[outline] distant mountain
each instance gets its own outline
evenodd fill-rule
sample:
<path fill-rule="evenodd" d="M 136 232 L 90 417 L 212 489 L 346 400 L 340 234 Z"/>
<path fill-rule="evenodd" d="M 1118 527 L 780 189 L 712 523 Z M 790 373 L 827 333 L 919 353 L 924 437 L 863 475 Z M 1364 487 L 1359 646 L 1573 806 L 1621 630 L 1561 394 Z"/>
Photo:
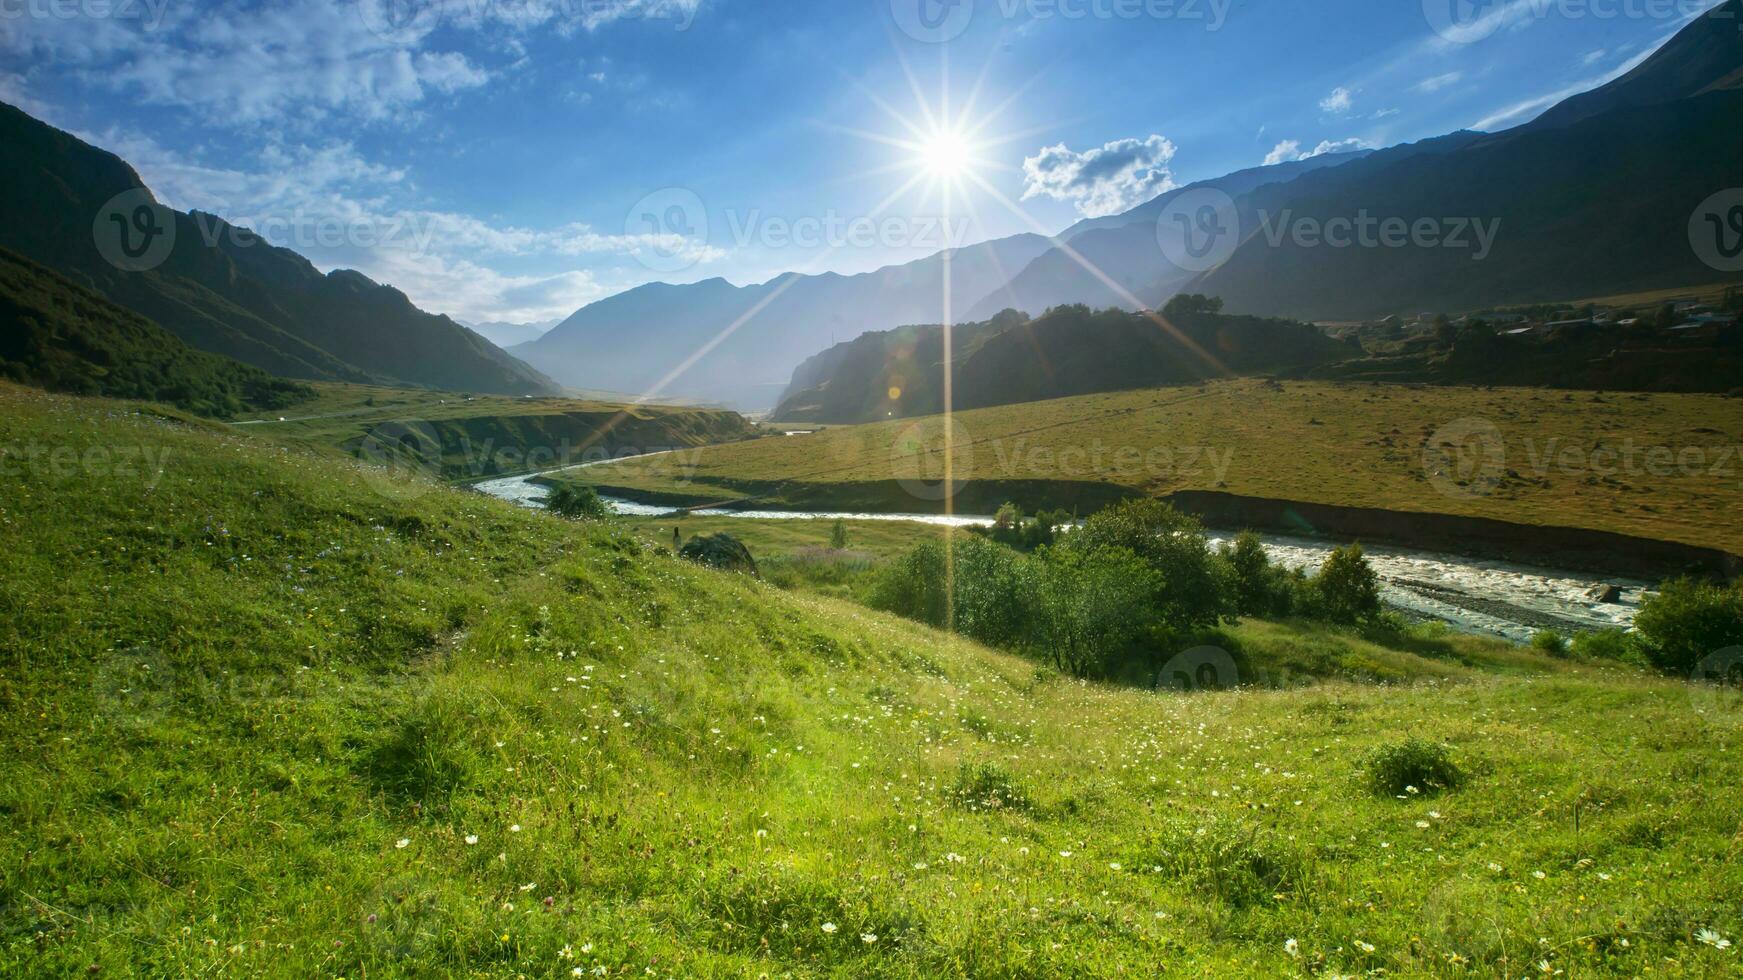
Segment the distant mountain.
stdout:
<path fill-rule="evenodd" d="M 119 158 L 49 126 L 12 107 L 0 104 L 0 171 L 8 175 L 0 194 L 0 243 L 153 320 L 188 343 L 286 377 L 411 385 L 504 394 L 553 393 L 556 384 L 449 318 L 420 311 L 400 292 L 347 269 L 323 274 L 296 252 L 273 246 L 210 215 L 159 210 L 162 226 L 174 226 L 173 248 L 149 271 L 125 271 L 104 257 L 94 230 L 103 228 L 99 213 L 121 194 L 132 196 L 127 216 L 157 203 L 132 168 Z"/>
<path fill-rule="evenodd" d="M 60 392 L 159 402 L 204 415 L 227 417 L 246 411 L 282 408 L 313 397 L 313 389 L 216 354 L 195 350 L 160 326 L 8 250 L 0 248 L 0 378 Z"/>
<path fill-rule="evenodd" d="M 537 341 L 514 348 L 514 353 L 570 387 L 679 396 L 761 411 L 773 406 L 794 367 L 809 354 L 870 329 L 939 321 L 943 314 L 945 257 L 948 253 L 955 317 L 1006 281 L 1018 269 L 1051 246 L 1042 236 L 1020 235 L 854 276 L 788 274 L 764 284 L 739 287 L 717 278 L 687 285 L 651 284 L 588 305 Z"/>
<path fill-rule="evenodd" d="M 506 349 L 520 344 L 529 343 L 542 337 L 558 324 L 562 322 L 561 318 L 544 321 L 525 323 L 494 321 L 479 322 L 456 321 L 499 347 Z"/>
<path fill-rule="evenodd" d="M 1564 102 L 1534 122 L 1509 131 L 1468 139 L 1448 152 L 1420 153 L 1398 160 L 1377 154 L 1361 161 L 1256 190 L 1239 200 L 1245 239 L 1228 260 L 1183 288 L 1222 297 L 1234 311 L 1324 319 L 1356 319 L 1427 310 L 1452 311 L 1682 286 L 1738 278 L 1703 262 L 1690 243 L 1690 225 L 1701 205 L 1716 193 L 1743 185 L 1743 90 L 1736 83 L 1743 66 L 1743 0 L 1732 0 L 1713 14 L 1698 18 L 1634 71 L 1608 86 Z M 1440 246 L 1336 247 L 1293 233 L 1363 216 L 1431 223 Z M 1472 221 L 1487 226 L 1494 240 L 1485 248 Z"/>
<path fill-rule="evenodd" d="M 1426 155 L 1374 172 L 1327 173 L 1287 189 L 1262 189 L 1241 202 L 1248 237 L 1226 262 L 1190 284 L 1190 290 L 1223 297 L 1232 310 L 1343 321 L 1422 311 L 1451 311 L 1682 286 L 1732 278 L 1704 263 L 1690 245 L 1689 226 L 1695 212 L 1714 192 L 1743 185 L 1743 92 L 1717 92 L 1665 106 L 1611 111 L 1559 129 L 1515 131 L 1485 138 L 1453 153 Z M 1362 215 L 1430 222 L 1440 246 L 1337 247 L 1295 238 L 1288 230 Z"/>
<path fill-rule="evenodd" d="M 1017 311 L 1006 311 L 991 321 L 960 326 L 953 331 L 954 407 L 960 410 L 1102 392 L 1184 383 L 1234 375 L 1300 373 L 1359 355 L 1360 351 L 1331 340 L 1312 326 L 1290 321 L 1226 315 L 1182 297 L 1157 316 L 1076 306 L 1060 307 L 1033 321 Z M 942 327 L 929 325 L 868 334 L 813 357 L 800 367 L 773 417 L 782 421 L 845 424 L 942 412 Z"/>
<path fill-rule="evenodd" d="M 1661 105 L 1713 92 L 1743 89 L 1743 61 L 1739 55 L 1739 45 L 1743 43 L 1743 2 L 1731 0 L 1691 22 L 1673 40 L 1628 73 L 1595 90 L 1571 97 L 1548 110 L 1523 128 L 1539 130 L 1564 127 L 1613 110 Z"/>

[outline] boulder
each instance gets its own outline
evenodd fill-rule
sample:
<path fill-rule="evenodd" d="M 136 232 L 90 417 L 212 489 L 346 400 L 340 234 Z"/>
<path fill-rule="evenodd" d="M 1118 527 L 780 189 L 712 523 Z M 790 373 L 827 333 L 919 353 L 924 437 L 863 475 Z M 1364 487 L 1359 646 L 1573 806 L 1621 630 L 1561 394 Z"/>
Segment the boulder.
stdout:
<path fill-rule="evenodd" d="M 740 541 L 725 533 L 695 537 L 681 547 L 680 557 L 709 567 L 725 571 L 734 571 L 759 576 L 757 566 L 749 549 Z"/>
<path fill-rule="evenodd" d="M 1587 595 L 1593 602 L 1603 604 L 1615 604 L 1620 602 L 1624 591 L 1620 586 L 1606 584 L 1597 586 L 1588 591 Z"/>

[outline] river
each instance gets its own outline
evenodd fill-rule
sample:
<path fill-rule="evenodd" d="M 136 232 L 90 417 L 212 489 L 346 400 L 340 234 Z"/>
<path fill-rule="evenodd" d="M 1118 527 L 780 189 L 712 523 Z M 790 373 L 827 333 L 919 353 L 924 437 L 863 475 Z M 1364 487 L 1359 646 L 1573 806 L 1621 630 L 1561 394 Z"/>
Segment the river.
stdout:
<path fill-rule="evenodd" d="M 1367 556 L 1381 579 L 1385 601 L 1419 618 L 1443 621 L 1461 631 L 1499 636 L 1524 644 L 1539 630 L 1553 628 L 1566 632 L 1631 626 L 1641 601 L 1652 583 L 1398 547 L 1366 546 Z M 889 513 L 805 512 L 706 509 L 688 512 L 697 515 L 755 520 L 898 521 L 936 525 L 964 526 L 991 523 L 989 515 L 936 515 Z M 1267 534 L 1261 536 L 1269 555 L 1281 565 L 1316 570 L 1336 544 L 1317 539 Z M 529 507 L 542 507 L 547 489 L 533 482 L 535 474 L 489 481 L 473 485 L 480 492 Z M 604 498 L 615 511 L 626 516 L 655 517 L 675 513 L 677 509 Z M 1597 602 L 1593 595 L 1606 586 L 1621 587 L 1620 601 L 1612 603 Z M 1229 533 L 1210 532 L 1213 545 L 1233 539 Z"/>

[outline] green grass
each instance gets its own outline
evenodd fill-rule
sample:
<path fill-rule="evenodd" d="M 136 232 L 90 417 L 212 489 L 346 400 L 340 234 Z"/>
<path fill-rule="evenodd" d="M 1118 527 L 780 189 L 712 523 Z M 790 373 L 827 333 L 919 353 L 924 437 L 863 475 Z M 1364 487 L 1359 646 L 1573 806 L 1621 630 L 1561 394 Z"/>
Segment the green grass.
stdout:
<path fill-rule="evenodd" d="M 1255 497 L 1500 519 L 1528 524 L 1587 528 L 1743 552 L 1743 521 L 1735 504 L 1743 476 L 1743 400 L 1714 395 L 1633 394 L 1304 382 L 1229 381 L 1200 386 L 1113 393 L 957 413 L 952 476 L 966 484 L 959 499 L 990 508 L 1013 497 L 1031 507 L 1079 503 L 1087 513 L 1119 494 L 1214 490 Z M 578 471 L 564 478 L 695 502 L 756 500 L 761 506 L 870 507 L 893 511 L 937 510 L 934 482 L 944 476 L 943 427 L 936 419 L 833 428 L 813 435 L 750 442 Z M 1504 454 L 1497 467 L 1472 470 L 1495 480 L 1464 481 L 1452 460 L 1424 452 L 1435 436 L 1466 419 L 1493 424 Z M 1632 469 L 1593 449 L 1623 451 L 1634 448 Z"/>
<path fill-rule="evenodd" d="M 457 480 L 473 480 L 641 453 L 690 448 L 751 437 L 755 431 L 745 419 L 731 411 L 660 405 L 628 405 L 584 399 L 515 397 L 332 383 L 314 383 L 315 399 L 288 410 L 255 414 L 240 420 L 250 434 L 387 461 L 409 436 L 420 450 L 402 464 Z"/>
<path fill-rule="evenodd" d="M 1227 693 L 1161 694 L 1073 682 L 1020 660 L 857 607 L 654 556 L 631 528 L 572 524 L 432 484 L 422 496 L 377 493 L 378 481 L 326 456 L 206 423 L 0 386 L 0 445 L 153 446 L 161 475 L 0 468 L 0 975 L 104 975 L 568 977 L 575 967 L 618 976 L 974 977 L 1333 974 L 1521 974 L 1733 976 L 1738 954 L 1696 941 L 1700 929 L 1743 939 L 1741 706 L 1734 695 L 1427 634 L 1385 642 L 1278 623 L 1242 626 L 1242 643 L 1352 665 L 1347 679 Z M 1361 766 L 1372 751 L 1412 736 L 1449 746 L 1464 783 L 1430 798 L 1373 795 Z"/>

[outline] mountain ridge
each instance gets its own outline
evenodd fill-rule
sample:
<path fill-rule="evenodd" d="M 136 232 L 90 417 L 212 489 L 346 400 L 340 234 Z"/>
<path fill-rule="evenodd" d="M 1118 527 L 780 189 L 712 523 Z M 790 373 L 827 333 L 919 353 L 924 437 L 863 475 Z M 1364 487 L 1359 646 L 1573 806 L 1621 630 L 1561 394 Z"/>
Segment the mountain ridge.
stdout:
<path fill-rule="evenodd" d="M 505 394 L 550 394 L 559 390 L 555 383 L 447 317 L 421 311 L 400 291 L 348 269 L 322 274 L 305 256 L 270 244 L 215 215 L 164 208 L 129 163 L 10 106 L 0 102 L 0 164 L 13 179 L 0 200 L 0 243 L 157 323 L 196 348 L 221 354 L 282 376 L 302 379 L 397 384 Z M 119 199 L 151 209 L 173 229 L 172 246 L 152 267 L 131 272 L 106 259 L 93 231 L 100 213 Z"/>

